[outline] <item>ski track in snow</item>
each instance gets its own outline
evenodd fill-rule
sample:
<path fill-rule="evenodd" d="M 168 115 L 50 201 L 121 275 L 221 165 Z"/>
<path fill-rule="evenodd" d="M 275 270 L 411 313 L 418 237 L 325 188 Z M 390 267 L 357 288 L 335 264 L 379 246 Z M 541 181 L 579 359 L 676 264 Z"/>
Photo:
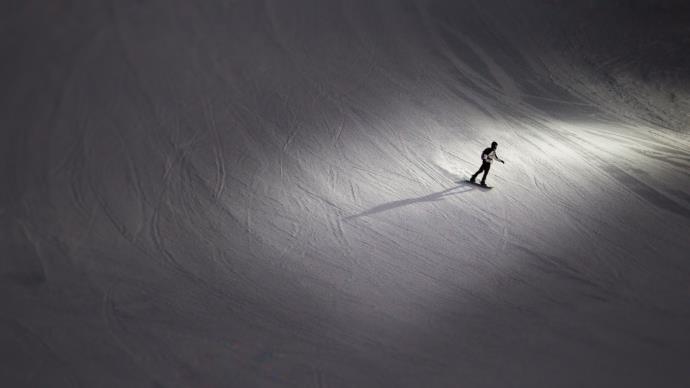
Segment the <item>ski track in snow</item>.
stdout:
<path fill-rule="evenodd" d="M 639 83 L 603 83 L 573 60 L 588 42 L 576 35 L 557 42 L 558 22 L 539 19 L 559 4 L 427 0 L 315 2 L 259 1 L 143 2 L 58 10 L 17 6 L 6 28 L 28 42 L 21 53 L 4 39 L 5 52 L 17 52 L 7 65 L 6 116 L 7 191 L 0 208 L 5 256 L 1 270 L 3 313 L 0 323 L 9 363 L 0 376 L 3 386 L 313 387 L 477 387 L 686 386 L 689 350 L 690 142 L 686 128 L 667 128 L 680 116 Z M 505 162 L 492 165 L 489 191 L 464 182 L 479 166 L 479 152 L 494 139 Z M 622 57 L 599 63 L 596 72 L 637 66 L 634 58 Z"/>

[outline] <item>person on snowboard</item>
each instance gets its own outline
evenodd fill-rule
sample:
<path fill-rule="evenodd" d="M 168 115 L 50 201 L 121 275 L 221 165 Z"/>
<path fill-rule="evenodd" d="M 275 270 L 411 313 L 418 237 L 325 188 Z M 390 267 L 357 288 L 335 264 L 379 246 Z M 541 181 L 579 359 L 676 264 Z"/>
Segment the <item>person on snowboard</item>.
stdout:
<path fill-rule="evenodd" d="M 484 150 L 481 155 L 482 160 L 482 164 L 479 170 L 470 178 L 470 182 L 474 183 L 477 176 L 483 171 L 483 176 L 481 182 L 481 186 L 486 186 L 486 178 L 492 163 L 494 159 L 499 161 L 502 163 L 506 163 L 496 155 L 497 143 L 495 141 L 491 143 L 491 147 Z"/>

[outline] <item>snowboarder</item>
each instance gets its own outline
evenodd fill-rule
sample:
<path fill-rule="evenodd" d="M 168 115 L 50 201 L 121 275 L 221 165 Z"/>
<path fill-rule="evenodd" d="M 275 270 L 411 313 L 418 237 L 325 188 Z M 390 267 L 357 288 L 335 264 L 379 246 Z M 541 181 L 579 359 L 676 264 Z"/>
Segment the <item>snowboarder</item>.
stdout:
<path fill-rule="evenodd" d="M 496 155 L 497 143 L 495 141 L 491 143 L 491 147 L 484 150 L 481 155 L 482 160 L 482 164 L 479 170 L 470 178 L 470 182 L 474 183 L 477 176 L 483 171 L 483 176 L 481 182 L 481 186 L 486 186 L 486 178 L 489 171 L 492 163 L 494 159 L 499 161 L 502 163 L 506 163 Z"/>

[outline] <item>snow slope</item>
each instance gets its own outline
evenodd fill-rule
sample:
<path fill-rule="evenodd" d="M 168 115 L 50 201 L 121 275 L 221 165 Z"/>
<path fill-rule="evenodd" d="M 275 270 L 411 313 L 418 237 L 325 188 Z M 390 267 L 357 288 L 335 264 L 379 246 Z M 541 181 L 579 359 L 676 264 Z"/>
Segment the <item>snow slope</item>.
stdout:
<path fill-rule="evenodd" d="M 0 380 L 5 387 L 683 387 L 690 385 L 690 152 L 687 50 L 683 50 L 686 9 L 667 1 L 650 16 L 644 2 L 617 2 L 606 7 L 557 1 L 350 0 L 346 1 L 100 1 L 84 2 L 16 2 L 2 6 L 2 121 L 0 305 Z M 479 167 L 479 152 L 495 139 L 505 163 L 493 165 L 488 182 L 496 187 L 488 192 L 462 182 Z M 639 36 L 628 34 L 643 23 L 650 23 Z"/>

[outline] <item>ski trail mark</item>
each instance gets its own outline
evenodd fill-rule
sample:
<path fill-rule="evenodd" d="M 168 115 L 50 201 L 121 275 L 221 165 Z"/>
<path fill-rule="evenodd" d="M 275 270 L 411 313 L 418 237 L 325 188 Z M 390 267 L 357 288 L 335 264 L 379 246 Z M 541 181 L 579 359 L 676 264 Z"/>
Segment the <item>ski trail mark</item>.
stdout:
<path fill-rule="evenodd" d="M 213 111 L 210 103 L 204 98 L 204 112 L 208 126 L 213 137 L 214 142 L 212 146 L 216 176 L 216 183 L 215 194 L 216 198 L 220 198 L 224 192 L 226 181 L 226 176 L 225 161 L 221 136 L 218 129 Z"/>

